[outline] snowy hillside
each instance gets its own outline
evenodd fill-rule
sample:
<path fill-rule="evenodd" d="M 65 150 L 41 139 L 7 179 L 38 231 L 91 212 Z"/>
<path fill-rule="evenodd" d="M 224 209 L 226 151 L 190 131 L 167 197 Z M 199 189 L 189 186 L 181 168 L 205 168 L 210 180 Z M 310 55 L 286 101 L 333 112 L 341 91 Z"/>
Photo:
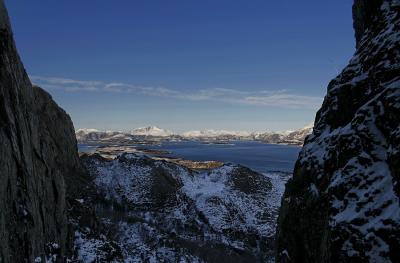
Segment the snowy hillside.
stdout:
<path fill-rule="evenodd" d="M 236 131 L 218 130 L 204 130 L 200 131 L 190 131 L 182 133 L 181 135 L 186 138 L 215 138 L 225 136 L 247 137 L 250 136 L 250 133 L 245 131 Z"/>
<path fill-rule="evenodd" d="M 287 177 L 286 174 L 274 173 L 266 175 L 260 174 L 242 166 L 227 164 L 220 168 L 201 172 L 196 172 L 179 165 L 163 161 L 157 161 L 143 155 L 125 154 L 114 160 L 107 160 L 97 155 L 83 157 L 83 161 L 93 177 L 96 190 L 103 199 L 90 204 L 97 207 L 97 212 L 103 223 L 116 232 L 107 238 L 93 237 L 88 229 L 82 229 L 76 233 L 76 246 L 79 259 L 88 262 L 96 255 L 102 255 L 101 246 L 116 244 L 121 251 L 119 256 L 115 256 L 115 262 L 217 262 L 216 258 L 235 258 L 240 262 L 261 262 L 271 258 L 279 200 L 283 192 L 283 185 Z M 116 213 L 120 215 L 116 219 L 111 215 Z M 84 200 L 83 205 L 94 201 Z"/>
<path fill-rule="evenodd" d="M 130 132 L 131 135 L 142 136 L 154 136 L 165 137 L 170 136 L 175 134 L 172 131 L 161 129 L 155 126 L 147 126 L 149 127 L 145 127 L 137 128 L 135 129 Z"/>

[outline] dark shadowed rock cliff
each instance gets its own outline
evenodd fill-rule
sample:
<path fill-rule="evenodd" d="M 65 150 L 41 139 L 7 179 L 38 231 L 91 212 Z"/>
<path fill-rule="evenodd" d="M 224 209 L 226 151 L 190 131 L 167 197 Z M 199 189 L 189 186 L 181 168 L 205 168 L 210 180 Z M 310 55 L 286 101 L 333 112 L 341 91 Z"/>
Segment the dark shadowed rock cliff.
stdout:
<path fill-rule="evenodd" d="M 287 184 L 278 221 L 277 246 L 277 262 L 400 262 L 400 203 L 400 67 L 400 0 L 356 0 L 353 8 L 357 45 L 356 53 L 342 73 L 329 84 L 328 91 L 321 109 L 317 114 L 313 134 L 308 137 L 297 161 L 293 178 Z"/>
<path fill-rule="evenodd" d="M 52 99 L 49 94 L 37 87 L 32 86 L 17 53 L 6 9 L 2 0 L 0 0 L 0 262 L 43 262 L 51 262 L 60 261 L 67 250 L 68 234 L 68 227 L 66 213 L 66 185 L 72 185 L 74 176 L 82 173 L 77 151 L 76 142 L 73 125 L 69 117 Z M 70 191 L 71 196 L 75 191 Z"/>

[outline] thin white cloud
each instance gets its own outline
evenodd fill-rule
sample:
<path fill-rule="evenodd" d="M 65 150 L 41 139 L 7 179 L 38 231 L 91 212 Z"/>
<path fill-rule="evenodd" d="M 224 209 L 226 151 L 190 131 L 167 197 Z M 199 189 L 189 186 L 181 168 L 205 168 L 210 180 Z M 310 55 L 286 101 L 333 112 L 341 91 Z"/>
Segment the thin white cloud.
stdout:
<path fill-rule="evenodd" d="M 284 105 L 290 108 L 313 108 L 311 109 L 318 108 L 321 104 L 322 98 L 307 96 L 296 95 L 292 94 L 278 93 L 279 94 L 274 94 L 267 96 L 254 96 L 246 97 L 243 102 L 249 104 L 253 105 L 268 106 L 277 106 Z"/>
<path fill-rule="evenodd" d="M 123 83 L 106 83 L 99 81 L 86 81 L 52 77 L 30 76 L 32 82 L 36 85 L 48 90 L 62 90 L 68 92 L 101 92 L 118 93 L 137 94 L 156 97 L 166 97 L 185 100 L 196 101 L 216 101 L 228 103 L 234 103 L 246 105 L 251 105 L 267 107 L 277 107 L 295 109 L 310 109 L 315 110 L 319 108 L 323 99 L 319 97 L 307 96 L 294 94 L 285 89 L 277 90 L 268 90 L 256 91 L 229 89 L 223 88 L 204 89 L 193 91 L 187 91 L 170 89 L 163 87 L 139 86 Z"/>
<path fill-rule="evenodd" d="M 88 86 L 86 85 L 95 86 L 103 84 L 101 83 L 103 82 L 95 81 L 83 81 L 70 79 L 64 78 L 44 77 L 36 76 L 30 76 L 31 81 L 34 82 L 45 82 L 49 84 L 62 85 L 69 85 Z"/>

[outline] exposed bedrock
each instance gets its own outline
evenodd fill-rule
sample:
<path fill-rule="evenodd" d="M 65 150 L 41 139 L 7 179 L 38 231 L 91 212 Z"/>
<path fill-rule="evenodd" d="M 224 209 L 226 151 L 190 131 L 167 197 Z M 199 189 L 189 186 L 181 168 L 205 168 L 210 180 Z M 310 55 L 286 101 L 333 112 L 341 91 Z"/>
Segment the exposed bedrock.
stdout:
<path fill-rule="evenodd" d="M 357 49 L 349 64 L 340 75 L 330 82 L 324 102 L 316 117 L 313 134 L 308 137 L 297 161 L 293 178 L 287 184 L 278 221 L 277 238 L 277 262 L 400 262 L 400 206 L 399 202 L 400 190 L 400 6 L 399 0 L 356 0 L 353 8 L 357 45 Z"/>
<path fill-rule="evenodd" d="M 70 243 L 68 226 L 66 214 L 66 187 L 72 183 L 74 176 L 81 175 L 82 170 L 77 152 L 76 142 L 73 125 L 68 115 L 52 100 L 51 96 L 41 89 L 32 86 L 17 53 L 6 9 L 2 0 L 0 0 L 0 262 L 34 262 L 35 259 L 61 261 L 66 254 Z M 75 192 L 70 190 L 71 196 Z"/>

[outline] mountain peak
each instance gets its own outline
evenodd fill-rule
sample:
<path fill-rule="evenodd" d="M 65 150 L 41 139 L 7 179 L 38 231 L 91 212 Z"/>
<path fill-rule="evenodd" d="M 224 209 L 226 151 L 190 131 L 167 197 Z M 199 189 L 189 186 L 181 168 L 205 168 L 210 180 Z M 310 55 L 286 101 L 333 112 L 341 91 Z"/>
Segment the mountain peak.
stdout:
<path fill-rule="evenodd" d="M 131 135 L 146 136 L 159 136 L 164 137 L 173 135 L 173 132 L 171 131 L 162 129 L 156 126 L 145 126 L 147 127 L 142 127 L 134 129 L 130 132 Z"/>
<path fill-rule="evenodd" d="M 83 133 L 85 134 L 93 132 L 99 132 L 99 130 L 91 128 L 82 128 L 77 130 L 76 129 L 76 133 Z"/>

